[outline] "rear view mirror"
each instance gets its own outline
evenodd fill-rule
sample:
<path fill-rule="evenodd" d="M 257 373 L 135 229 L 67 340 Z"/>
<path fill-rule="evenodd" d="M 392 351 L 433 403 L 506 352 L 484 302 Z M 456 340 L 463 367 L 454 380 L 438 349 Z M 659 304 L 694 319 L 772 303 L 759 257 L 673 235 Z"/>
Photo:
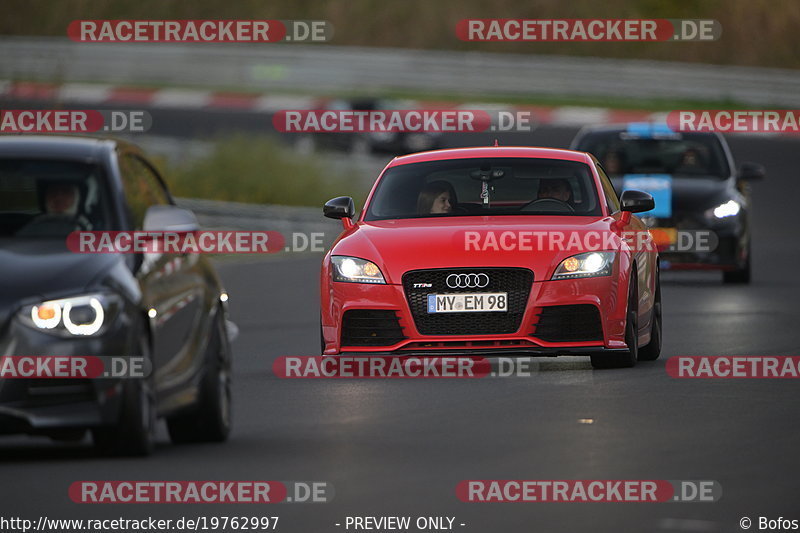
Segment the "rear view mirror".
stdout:
<path fill-rule="evenodd" d="M 352 219 L 355 214 L 355 208 L 353 198 L 346 196 L 334 198 L 324 204 L 323 213 L 325 217 L 335 219 Z"/>
<path fill-rule="evenodd" d="M 192 211 L 172 205 L 155 205 L 148 208 L 145 214 L 143 225 L 144 231 L 196 232 L 199 231 L 200 227 L 196 217 Z"/>
<path fill-rule="evenodd" d="M 636 190 L 629 190 L 624 191 L 620 199 L 621 207 L 621 211 L 625 211 L 635 213 L 649 211 L 655 208 L 655 202 L 652 196 L 648 193 Z"/>

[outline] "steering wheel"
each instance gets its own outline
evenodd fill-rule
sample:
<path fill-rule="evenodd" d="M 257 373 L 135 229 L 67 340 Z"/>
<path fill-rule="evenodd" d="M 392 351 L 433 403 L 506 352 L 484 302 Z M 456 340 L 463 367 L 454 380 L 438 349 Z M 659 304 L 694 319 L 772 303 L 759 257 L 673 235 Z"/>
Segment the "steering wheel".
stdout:
<path fill-rule="evenodd" d="M 70 215 L 50 214 L 41 214 L 29 221 L 16 232 L 16 236 L 32 236 L 65 235 L 73 231 L 84 231 L 90 229 L 91 227 L 87 220 L 83 216 L 75 217 Z"/>
<path fill-rule="evenodd" d="M 566 202 L 553 198 L 544 198 L 540 199 L 534 200 L 520 208 L 520 211 L 526 212 L 531 211 L 537 211 L 561 213 L 575 212 L 574 208 Z"/>

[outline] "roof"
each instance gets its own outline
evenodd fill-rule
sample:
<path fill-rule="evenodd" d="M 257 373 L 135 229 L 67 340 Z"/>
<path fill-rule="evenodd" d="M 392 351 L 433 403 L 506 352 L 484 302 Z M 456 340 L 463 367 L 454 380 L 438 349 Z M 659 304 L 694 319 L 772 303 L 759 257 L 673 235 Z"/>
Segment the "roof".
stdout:
<path fill-rule="evenodd" d="M 103 152 L 112 149 L 118 145 L 128 145 L 121 141 L 97 137 L 64 136 L 48 135 L 1 135 L 0 140 L 0 157 L 42 157 L 75 160 L 88 160 L 100 158 Z"/>
<path fill-rule="evenodd" d="M 493 146 L 489 147 L 476 147 L 447 149 L 416 153 L 395 158 L 388 166 L 394 166 L 406 164 L 432 161 L 469 158 L 488 158 L 507 157 L 557 159 L 584 162 L 590 162 L 589 156 L 583 152 L 562 149 L 535 147 L 522 147 Z"/>
<path fill-rule="evenodd" d="M 588 125 L 581 128 L 581 133 L 610 132 L 637 131 L 645 131 L 649 129 L 658 133 L 673 133 L 673 130 L 665 123 L 661 122 L 632 122 L 630 123 L 602 124 L 600 125 Z M 688 133 L 713 135 L 716 132 L 709 132 L 697 131 L 687 132 L 675 131 L 674 133 Z"/>

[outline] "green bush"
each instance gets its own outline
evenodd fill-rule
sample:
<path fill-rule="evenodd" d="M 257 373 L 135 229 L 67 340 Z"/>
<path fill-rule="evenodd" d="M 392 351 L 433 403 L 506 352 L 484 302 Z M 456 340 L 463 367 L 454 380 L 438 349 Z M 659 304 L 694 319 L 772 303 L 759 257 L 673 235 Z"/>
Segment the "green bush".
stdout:
<path fill-rule="evenodd" d="M 306 155 L 300 155 L 268 138 L 236 136 L 218 142 L 212 152 L 204 157 L 180 166 L 168 166 L 164 174 L 174 196 L 254 203 L 308 206 L 318 206 L 334 196 L 348 195 L 358 198 L 363 197 L 366 191 L 354 172 L 348 172 L 344 175 L 327 170 L 319 161 Z"/>

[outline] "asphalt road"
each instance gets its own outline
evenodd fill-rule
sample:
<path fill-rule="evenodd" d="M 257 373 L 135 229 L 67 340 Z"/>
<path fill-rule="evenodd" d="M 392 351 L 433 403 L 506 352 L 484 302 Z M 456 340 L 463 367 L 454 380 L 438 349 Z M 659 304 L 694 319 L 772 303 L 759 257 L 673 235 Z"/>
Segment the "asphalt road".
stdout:
<path fill-rule="evenodd" d="M 533 376 L 476 380 L 279 380 L 272 375 L 271 363 L 277 356 L 318 354 L 318 254 L 250 262 L 225 262 L 219 268 L 231 297 L 231 312 L 242 333 L 235 344 L 235 431 L 225 445 L 170 446 L 162 428 L 157 454 L 144 460 L 95 458 L 87 442 L 66 445 L 19 437 L 0 440 L 0 516 L 67 518 L 126 518 L 231 515 L 279 515 L 281 532 L 343 532 L 345 516 L 455 516 L 455 530 L 469 532 L 580 532 L 739 531 L 740 516 L 800 519 L 800 459 L 798 380 L 674 380 L 665 373 L 665 359 L 679 355 L 800 355 L 797 325 L 800 294 L 797 209 L 800 142 L 791 138 L 731 138 L 737 161 L 756 160 L 766 164 L 769 178 L 755 186 L 754 282 L 747 286 L 723 286 L 716 274 L 664 274 L 664 349 L 661 360 L 631 369 L 594 371 L 586 358 L 544 359 Z M 312 480 L 332 482 L 336 495 L 331 503 L 259 506 L 135 505 L 77 505 L 68 500 L 67 489 L 72 481 L 94 479 L 184 480 L 223 479 Z M 720 482 L 724 494 L 717 503 L 614 504 L 610 503 L 462 503 L 455 498 L 455 485 L 463 479 L 710 479 Z M 575 130 L 547 128 L 525 138 L 525 144 L 566 146 Z M 452 145 L 483 143 L 484 139 L 450 137 Z M 502 144 L 521 143 L 507 136 Z"/>

